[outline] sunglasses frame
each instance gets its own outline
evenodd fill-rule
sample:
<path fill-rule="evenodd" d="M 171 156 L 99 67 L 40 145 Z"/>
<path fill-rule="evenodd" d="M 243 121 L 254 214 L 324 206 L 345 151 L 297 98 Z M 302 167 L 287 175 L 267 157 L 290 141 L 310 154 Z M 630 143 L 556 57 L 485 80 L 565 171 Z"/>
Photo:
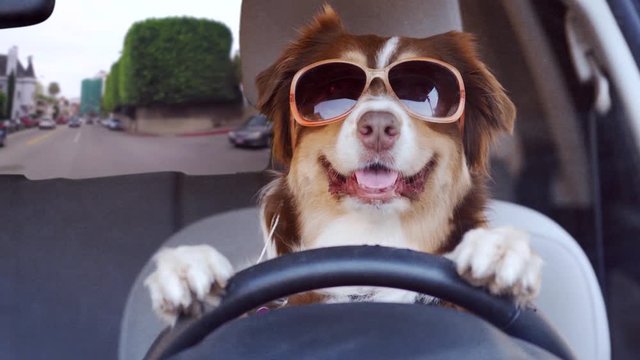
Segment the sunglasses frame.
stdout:
<path fill-rule="evenodd" d="M 459 71 L 453 66 L 445 62 L 433 58 L 423 57 L 414 57 L 396 61 L 381 69 L 372 69 L 351 61 L 339 59 L 329 59 L 316 62 L 306 66 L 299 70 L 293 78 L 291 83 L 289 97 L 291 115 L 291 130 L 293 134 L 294 121 L 303 126 L 310 127 L 324 126 L 328 124 L 346 119 L 359 103 L 362 96 L 370 86 L 373 79 L 380 78 L 383 82 L 388 93 L 395 98 L 408 113 L 417 118 L 424 121 L 436 123 L 452 123 L 459 120 L 458 126 L 462 132 L 464 124 L 465 90 L 463 79 Z M 308 121 L 301 115 L 296 104 L 295 93 L 299 79 L 310 70 L 319 66 L 333 63 L 342 63 L 352 65 L 363 70 L 366 75 L 366 79 L 365 84 L 360 95 L 352 107 L 347 111 L 340 115 L 326 120 L 318 121 Z M 458 107 L 455 113 L 449 116 L 443 118 L 439 117 L 430 117 L 418 114 L 403 104 L 401 100 L 396 94 L 389 81 L 389 71 L 396 66 L 406 62 L 412 62 L 419 61 L 435 64 L 444 68 L 451 72 L 456 79 L 458 84 L 460 97 Z"/>

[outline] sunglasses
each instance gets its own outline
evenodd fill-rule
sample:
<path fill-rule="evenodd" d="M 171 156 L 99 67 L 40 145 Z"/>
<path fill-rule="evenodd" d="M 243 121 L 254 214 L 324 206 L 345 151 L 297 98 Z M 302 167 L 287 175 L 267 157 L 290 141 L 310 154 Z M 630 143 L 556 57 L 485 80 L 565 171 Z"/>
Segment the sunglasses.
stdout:
<path fill-rule="evenodd" d="M 465 91 L 462 77 L 458 70 L 450 64 L 431 58 L 411 58 L 392 63 L 383 69 L 373 69 L 348 61 L 334 59 L 317 62 L 307 66 L 298 71 L 293 78 L 290 90 L 290 107 L 292 115 L 292 129 L 294 120 L 300 125 L 309 127 L 320 126 L 343 120 L 352 112 L 361 97 L 368 89 L 374 79 L 378 78 L 382 80 L 388 93 L 395 97 L 410 114 L 419 119 L 435 123 L 451 123 L 459 120 L 458 126 L 462 131 L 465 100 Z"/>

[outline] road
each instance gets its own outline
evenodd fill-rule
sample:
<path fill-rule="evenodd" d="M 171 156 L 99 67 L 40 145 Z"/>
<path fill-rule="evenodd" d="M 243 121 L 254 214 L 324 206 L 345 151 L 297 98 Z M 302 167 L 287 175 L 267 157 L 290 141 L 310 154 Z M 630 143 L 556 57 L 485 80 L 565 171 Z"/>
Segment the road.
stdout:
<path fill-rule="evenodd" d="M 28 129 L 11 134 L 7 137 L 5 147 L 0 149 L 0 174 L 24 174 L 30 179 L 69 178 L 74 179 L 149 172 L 176 171 L 192 175 L 222 174 L 266 169 L 269 157 L 269 149 L 236 149 L 229 143 L 225 134 L 181 137 L 165 137 L 143 136 L 109 130 L 97 124 L 91 125 L 84 124 L 79 128 L 70 128 L 66 126 L 59 126 L 53 130 Z"/>

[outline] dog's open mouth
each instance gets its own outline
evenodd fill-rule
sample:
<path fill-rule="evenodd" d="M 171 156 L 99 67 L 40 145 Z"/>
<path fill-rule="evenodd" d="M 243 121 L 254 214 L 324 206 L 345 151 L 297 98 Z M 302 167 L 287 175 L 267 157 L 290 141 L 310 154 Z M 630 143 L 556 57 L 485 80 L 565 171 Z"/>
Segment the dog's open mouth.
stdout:
<path fill-rule="evenodd" d="M 330 163 L 325 157 L 321 157 L 320 162 L 328 175 L 329 183 L 329 192 L 334 195 L 339 196 L 349 196 L 357 198 L 366 203 L 384 203 L 390 201 L 395 198 L 404 197 L 411 199 L 416 199 L 424 189 L 428 175 L 435 165 L 435 157 L 430 160 L 418 173 L 410 176 L 403 176 L 399 171 L 391 169 L 380 163 L 374 163 L 355 171 L 348 175 L 344 175 L 335 170 Z"/>

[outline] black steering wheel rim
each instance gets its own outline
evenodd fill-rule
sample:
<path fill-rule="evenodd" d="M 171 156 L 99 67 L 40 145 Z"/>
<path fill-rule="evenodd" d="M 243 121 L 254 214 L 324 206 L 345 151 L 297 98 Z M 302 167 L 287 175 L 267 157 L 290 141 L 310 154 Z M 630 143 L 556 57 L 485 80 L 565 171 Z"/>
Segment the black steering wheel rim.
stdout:
<path fill-rule="evenodd" d="M 510 299 L 493 296 L 481 288 L 472 286 L 458 276 L 452 262 L 442 257 L 409 250 L 376 246 L 345 246 L 310 250 L 286 255 L 261 263 L 237 273 L 230 281 L 226 288 L 226 294 L 217 308 L 199 318 L 184 320 L 159 335 L 145 356 L 147 360 L 164 359 L 198 343 L 218 327 L 265 303 L 297 293 L 330 287 L 359 285 L 397 288 L 431 295 L 463 307 L 507 334 L 538 346 L 563 359 L 574 359 L 572 352 L 563 340 L 540 314 L 534 310 L 518 308 Z"/>

